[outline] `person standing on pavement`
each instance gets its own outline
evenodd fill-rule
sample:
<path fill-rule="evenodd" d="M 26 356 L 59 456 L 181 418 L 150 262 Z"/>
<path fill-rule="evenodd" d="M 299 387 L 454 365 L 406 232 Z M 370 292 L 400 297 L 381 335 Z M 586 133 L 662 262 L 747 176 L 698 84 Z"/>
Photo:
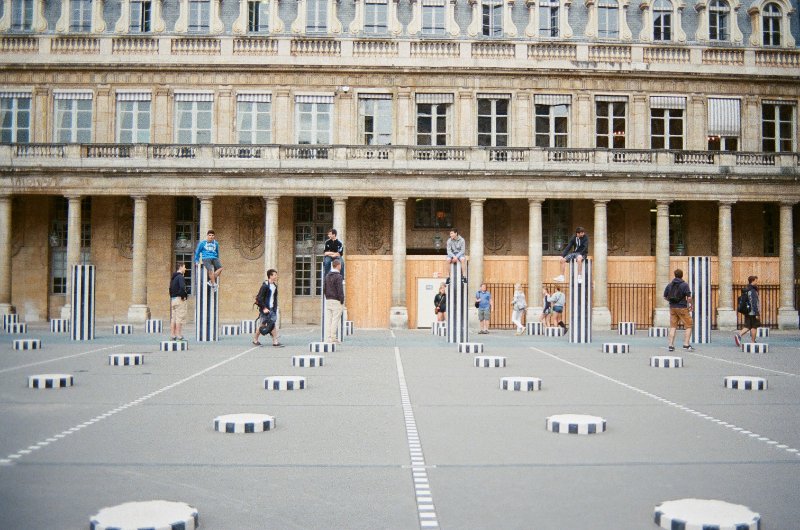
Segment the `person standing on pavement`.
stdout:
<path fill-rule="evenodd" d="M 677 328 L 679 324 L 683 324 L 685 330 L 684 333 L 683 350 L 689 352 L 695 351 L 690 342 L 691 340 L 693 321 L 691 313 L 692 309 L 692 295 L 690 287 L 683 279 L 683 271 L 677 268 L 674 272 L 674 278 L 666 287 L 662 296 L 668 301 L 670 310 L 670 327 L 668 337 L 668 350 L 671 352 L 675 350 L 674 345 Z"/>
<path fill-rule="evenodd" d="M 341 270 L 341 261 L 337 258 L 333 258 L 331 265 L 331 270 L 324 278 L 323 292 L 325 299 L 325 328 L 327 332 L 326 342 L 335 343 L 341 342 L 337 337 L 337 332 L 338 324 L 341 319 L 345 299 L 343 281 Z"/>
<path fill-rule="evenodd" d="M 446 285 L 443 283 L 440 284 L 439 291 L 434 298 L 434 311 L 438 321 L 443 321 L 446 319 L 447 303 L 447 298 Z"/>
<path fill-rule="evenodd" d="M 563 321 L 563 316 L 566 299 L 564 294 L 556 284 L 553 294 L 547 296 L 547 300 L 550 304 L 551 310 L 551 316 L 550 321 L 552 326 L 559 326 L 565 329 L 565 325 Z"/>
<path fill-rule="evenodd" d="M 521 287 L 521 284 L 518 283 L 514 285 L 514 297 L 512 301 L 512 322 L 516 327 L 516 335 L 522 335 L 526 329 L 522 324 L 522 313 L 526 310 L 527 306 L 525 294 Z"/>
<path fill-rule="evenodd" d="M 170 322 L 171 333 L 170 331 L 171 340 L 177 340 L 184 341 L 182 334 L 182 325 L 185 324 L 187 316 L 187 300 L 188 294 L 184 275 L 186 271 L 186 264 L 181 262 L 177 266 L 177 271 L 172 274 L 169 288 L 171 317 Z"/>
<path fill-rule="evenodd" d="M 267 271 L 267 280 L 264 281 L 256 296 L 255 303 L 259 309 L 259 324 L 256 329 L 252 342 L 253 345 L 260 346 L 259 338 L 262 326 L 266 325 L 272 337 L 272 342 L 274 347 L 283 347 L 278 338 L 277 318 L 278 314 L 278 288 L 277 283 L 278 273 L 274 268 Z"/>
<path fill-rule="evenodd" d="M 744 314 L 744 324 L 742 330 L 734 333 L 734 340 L 737 346 L 741 346 L 741 339 L 749 330 L 751 337 L 751 342 L 755 344 L 756 340 L 757 330 L 761 325 L 759 317 L 760 315 L 760 302 L 758 289 L 756 283 L 759 277 L 752 275 L 748 277 L 748 287 L 744 289 L 742 294 L 747 295 L 750 309 L 748 313 Z"/>
<path fill-rule="evenodd" d="M 478 318 L 480 326 L 479 334 L 487 334 L 489 333 L 488 329 L 491 312 L 493 308 L 493 302 L 491 298 L 491 294 L 487 289 L 487 285 L 483 282 L 480 286 L 480 290 L 476 292 L 476 304 L 478 311 Z"/>

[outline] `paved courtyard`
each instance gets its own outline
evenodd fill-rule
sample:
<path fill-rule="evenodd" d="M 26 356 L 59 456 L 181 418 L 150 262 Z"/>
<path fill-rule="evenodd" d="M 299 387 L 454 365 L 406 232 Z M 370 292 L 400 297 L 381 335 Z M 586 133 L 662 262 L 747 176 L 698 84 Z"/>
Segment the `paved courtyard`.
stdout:
<path fill-rule="evenodd" d="M 650 368 L 649 356 L 666 354 L 665 339 L 650 338 L 641 329 L 633 338 L 596 332 L 590 345 L 570 345 L 566 338 L 524 337 L 501 331 L 470 338 L 485 345 L 485 354 L 506 356 L 506 368 L 474 368 L 473 357 L 426 330 L 358 330 L 317 368 L 292 367 L 291 356 L 308 353 L 308 342 L 318 340 L 318 330 L 303 326 L 283 329 L 284 348 L 252 347 L 248 336 L 224 337 L 217 343 L 190 343 L 188 352 L 159 352 L 159 335 L 146 335 L 140 325 L 133 336 L 114 336 L 109 325 L 99 327 L 95 341 L 75 343 L 40 324 L 31 326 L 26 337 L 42 338 L 43 350 L 14 351 L 11 334 L 2 337 L 0 364 L 0 411 L 3 421 L 0 454 L 0 527 L 12 529 L 89 528 L 89 517 L 105 506 L 152 499 L 182 501 L 197 508 L 204 529 L 412 529 L 434 525 L 446 529 L 654 529 L 653 509 L 659 502 L 690 497 L 725 500 L 761 513 L 763 529 L 800 529 L 800 343 L 797 333 L 771 332 L 768 354 L 744 354 L 734 347 L 729 333 L 713 333 L 712 344 L 699 345 L 695 353 L 681 353 L 686 366 L 678 369 Z M 607 419 L 607 432 L 591 435 L 554 434 L 544 428 L 547 416 L 567 413 L 595 415 Z M 244 412 L 274 415 L 277 427 L 265 433 L 225 434 L 213 430 L 215 416 Z M 74 375 L 74 387 L 55 390 L 28 389 L 28 375 L 65 372 Z M 263 390 L 263 378 L 270 375 L 305 375 L 309 388 L 292 392 Z M 725 389 L 722 378 L 731 375 L 764 376 L 769 382 L 766 392 Z M 543 379 L 541 392 L 510 392 L 498 388 L 502 376 L 533 376 Z M 109 366 L 109 353 L 145 353 L 142 366 Z M 631 354 L 601 354 L 602 342 L 628 342 Z M 422 457 L 416 450 L 414 434 L 418 432 Z"/>

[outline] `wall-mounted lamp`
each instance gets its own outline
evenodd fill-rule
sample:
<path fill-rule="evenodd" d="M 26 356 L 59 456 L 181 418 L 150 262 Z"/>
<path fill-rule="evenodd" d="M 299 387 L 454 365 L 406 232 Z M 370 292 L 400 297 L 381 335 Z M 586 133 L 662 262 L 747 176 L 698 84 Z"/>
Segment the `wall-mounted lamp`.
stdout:
<path fill-rule="evenodd" d="M 335 92 L 337 95 L 340 94 L 345 94 L 349 93 L 350 89 L 351 88 L 347 85 L 342 85 L 344 86 L 337 86 Z"/>

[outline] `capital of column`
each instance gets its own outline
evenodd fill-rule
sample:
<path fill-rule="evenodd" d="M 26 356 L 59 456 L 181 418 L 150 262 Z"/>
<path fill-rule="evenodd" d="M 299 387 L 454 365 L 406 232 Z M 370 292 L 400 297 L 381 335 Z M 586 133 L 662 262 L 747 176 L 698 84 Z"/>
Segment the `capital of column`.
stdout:
<path fill-rule="evenodd" d="M 265 202 L 270 204 L 274 204 L 278 202 L 280 198 L 280 196 L 270 195 L 264 195 L 263 198 Z"/>
<path fill-rule="evenodd" d="M 334 196 L 333 195 L 332 200 L 334 204 L 339 203 L 346 203 L 348 198 L 347 196 Z"/>
<path fill-rule="evenodd" d="M 664 207 L 665 206 L 667 207 L 673 202 L 675 201 L 671 200 L 656 200 L 656 205 Z"/>
<path fill-rule="evenodd" d="M 400 203 L 405 203 L 408 199 L 408 197 L 392 197 L 392 200 L 395 204 Z"/>
<path fill-rule="evenodd" d="M 593 202 L 595 205 L 596 206 L 603 206 L 607 205 L 610 201 L 609 199 L 594 199 Z"/>
<path fill-rule="evenodd" d="M 528 201 L 530 206 L 537 205 L 541 205 L 544 201 L 543 199 L 539 198 L 528 198 Z"/>
<path fill-rule="evenodd" d="M 83 197 L 79 194 L 65 194 L 64 197 L 69 201 L 77 200 L 81 200 L 82 198 Z"/>
<path fill-rule="evenodd" d="M 718 207 L 721 208 L 731 208 L 736 202 L 735 200 L 729 199 L 725 199 L 721 200 L 718 200 Z"/>
<path fill-rule="evenodd" d="M 148 195 L 131 195 L 131 198 L 135 201 L 139 202 L 141 201 L 145 201 L 148 199 Z"/>
<path fill-rule="evenodd" d="M 785 207 L 792 208 L 796 203 L 797 205 L 797 201 L 791 200 L 780 200 L 779 203 L 780 207 L 787 208 Z"/>
<path fill-rule="evenodd" d="M 481 204 L 485 202 L 487 200 L 484 198 L 470 198 L 469 200 L 471 204 L 476 204 L 480 203 Z"/>
<path fill-rule="evenodd" d="M 202 202 L 208 202 L 213 200 L 214 196 L 210 195 L 198 195 L 197 198 L 199 200 Z"/>

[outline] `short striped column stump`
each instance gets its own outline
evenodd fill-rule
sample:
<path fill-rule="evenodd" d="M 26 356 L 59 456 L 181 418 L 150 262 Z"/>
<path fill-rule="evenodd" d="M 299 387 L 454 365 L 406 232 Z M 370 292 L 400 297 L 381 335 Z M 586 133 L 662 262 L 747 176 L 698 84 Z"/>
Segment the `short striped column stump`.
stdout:
<path fill-rule="evenodd" d="M 758 327 L 757 330 L 756 336 L 760 338 L 764 338 L 769 337 L 770 328 L 766 327 Z"/>
<path fill-rule="evenodd" d="M 221 330 L 221 336 L 237 336 L 241 334 L 241 327 L 238 325 L 222 325 Z"/>
<path fill-rule="evenodd" d="M 526 335 L 544 335 L 544 324 L 541 322 L 527 322 L 526 325 Z"/>
<path fill-rule="evenodd" d="M 312 353 L 331 353 L 335 352 L 336 348 L 336 344 L 331 342 L 310 342 L 309 345 L 309 351 Z"/>
<path fill-rule="evenodd" d="M 243 334 L 254 334 L 256 330 L 256 320 L 242 320 L 240 327 Z"/>
<path fill-rule="evenodd" d="M 214 419 L 214 429 L 219 432 L 228 433 L 252 433 L 269 431 L 275 428 L 275 418 L 264 414 L 246 413 L 232 414 L 219 416 Z"/>
<path fill-rule="evenodd" d="M 745 353 L 768 353 L 768 343 L 748 343 L 742 342 L 741 347 L 741 351 Z"/>
<path fill-rule="evenodd" d="M 125 354 L 112 354 L 108 356 L 109 360 L 109 365 L 116 366 L 125 366 L 144 365 L 144 354 L 139 354 L 127 353 Z"/>
<path fill-rule="evenodd" d="M 278 391 L 283 390 L 302 390 L 306 388 L 306 378 L 301 376 L 269 376 L 264 379 L 264 388 L 267 390 L 274 390 Z"/>
<path fill-rule="evenodd" d="M 541 390 L 542 381 L 538 378 L 532 377 L 502 377 L 500 380 L 500 389 L 511 391 L 537 391 Z"/>
<path fill-rule="evenodd" d="M 19 315 L 15 313 L 13 314 L 4 314 L 3 317 L 3 329 L 6 330 L 8 329 L 8 325 L 12 323 L 18 323 L 19 321 Z"/>
<path fill-rule="evenodd" d="M 167 341 L 161 341 L 160 346 L 160 351 L 188 351 L 188 342 L 184 341 L 172 340 Z"/>
<path fill-rule="evenodd" d="M 40 374 L 36 375 L 32 375 L 28 377 L 28 387 L 36 389 L 48 389 L 72 387 L 74 383 L 73 376 L 69 374 Z"/>
<path fill-rule="evenodd" d="M 463 343 L 458 343 L 458 353 L 464 353 L 479 354 L 484 352 L 483 343 L 461 342 Z"/>
<path fill-rule="evenodd" d="M 431 326 L 431 334 L 434 336 L 438 336 L 438 328 L 439 330 L 438 322 L 434 322 Z"/>
<path fill-rule="evenodd" d="M 698 529 L 733 530 L 757 530 L 761 527 L 760 522 L 761 518 L 759 514 L 742 505 L 732 504 L 724 501 L 690 498 L 663 502 L 654 508 L 654 521 L 660 528 L 669 529 L 682 529 L 689 530 Z"/>
<path fill-rule="evenodd" d="M 566 329 L 559 326 L 549 327 L 544 328 L 544 335 L 548 337 L 558 337 L 562 336 L 566 334 Z"/>
<path fill-rule="evenodd" d="M 635 335 L 636 329 L 636 322 L 618 322 L 618 335 Z"/>
<path fill-rule="evenodd" d="M 15 323 L 8 323 L 7 328 L 7 332 L 10 334 L 23 334 L 27 333 L 27 323 L 13 322 Z"/>
<path fill-rule="evenodd" d="M 67 319 L 50 319 L 50 331 L 53 333 L 68 333 L 70 329 L 69 322 L 71 322 Z"/>
<path fill-rule="evenodd" d="M 133 330 L 133 326 L 130 324 L 114 324 L 114 335 L 125 335 L 132 334 Z"/>
<path fill-rule="evenodd" d="M 441 322 L 439 326 L 437 331 L 437 335 L 440 337 L 447 337 L 447 327 L 446 322 Z"/>
<path fill-rule="evenodd" d="M 767 381 L 765 378 L 753 376 L 726 376 L 724 379 L 724 384 L 725 388 L 740 390 L 767 390 Z"/>
<path fill-rule="evenodd" d="M 648 337 L 668 337 L 668 327 L 650 327 L 648 331 Z"/>
<path fill-rule="evenodd" d="M 199 527 L 199 513 L 194 507 L 184 503 L 161 500 L 152 500 L 154 501 L 131 502 L 101 509 L 98 513 L 90 517 L 90 530 L 131 529 L 171 529 L 194 530 Z"/>
<path fill-rule="evenodd" d="M 658 368 L 678 368 L 683 367 L 683 361 L 682 357 L 674 356 L 650 356 L 650 366 Z"/>
<path fill-rule="evenodd" d="M 602 352 L 605 353 L 620 354 L 629 353 L 629 344 L 623 343 L 604 343 L 602 347 Z"/>
<path fill-rule="evenodd" d="M 476 356 L 474 359 L 474 367 L 491 368 L 498 368 L 506 366 L 506 357 L 498 356 Z"/>
<path fill-rule="evenodd" d="M 345 321 L 345 335 L 349 336 L 354 334 L 354 321 L 348 320 L 349 321 Z"/>
<path fill-rule="evenodd" d="M 324 356 L 320 355 L 297 355 L 292 357 L 292 366 L 297 367 L 319 367 L 323 366 L 324 362 Z"/>
<path fill-rule="evenodd" d="M 588 415 L 570 414 L 560 414 L 547 417 L 546 422 L 546 427 L 548 431 L 561 434 L 593 434 L 605 432 L 607 427 L 606 420 L 600 417 Z"/>
<path fill-rule="evenodd" d="M 14 350 L 30 350 L 41 349 L 42 345 L 40 339 L 14 339 L 12 345 Z"/>
<path fill-rule="evenodd" d="M 159 334 L 163 332 L 163 321 L 160 319 L 147 319 L 145 322 L 145 333 L 150 334 Z"/>

